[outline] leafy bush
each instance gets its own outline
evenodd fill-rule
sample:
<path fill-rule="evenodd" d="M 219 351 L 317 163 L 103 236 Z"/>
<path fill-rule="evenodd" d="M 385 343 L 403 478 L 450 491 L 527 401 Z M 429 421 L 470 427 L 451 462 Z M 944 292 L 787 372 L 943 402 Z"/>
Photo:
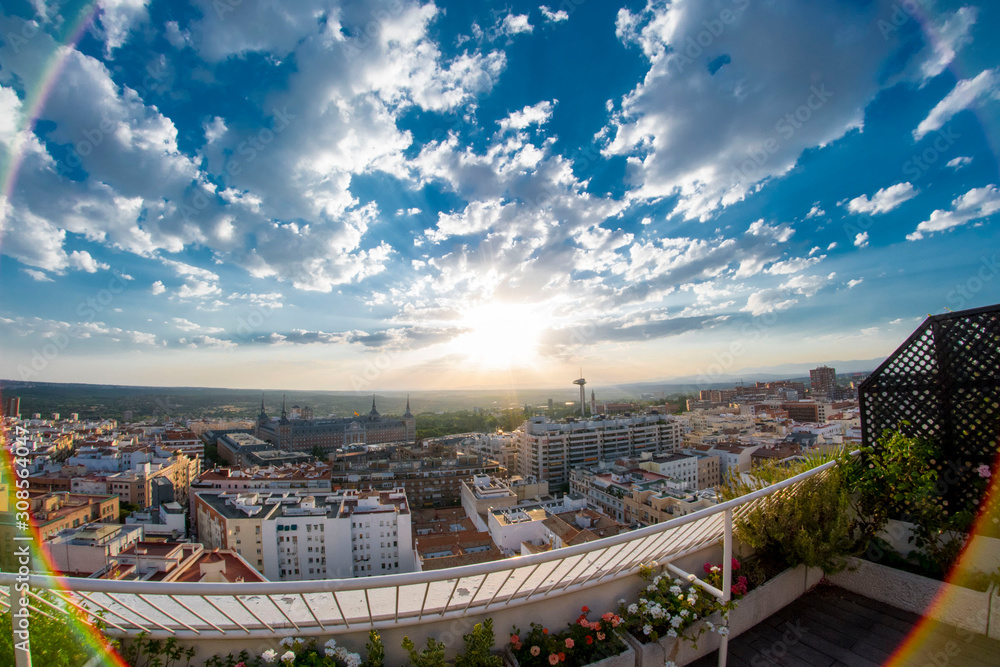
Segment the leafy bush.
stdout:
<path fill-rule="evenodd" d="M 832 460 L 841 460 L 841 465 L 830 469 L 824 474 L 812 476 L 791 487 L 779 491 L 767 498 L 751 503 L 738 513 L 734 522 L 734 535 L 753 550 L 759 560 L 770 560 L 788 567 L 803 565 L 822 568 L 825 573 L 834 573 L 846 567 L 846 555 L 852 552 L 850 506 L 844 471 L 846 456 L 817 455 L 788 466 L 770 461 L 753 468 L 750 481 L 732 474 L 723 485 L 720 492 L 724 500 L 735 498 L 787 479 Z"/>
<path fill-rule="evenodd" d="M 482 623 L 476 624 L 471 633 L 464 635 L 465 651 L 456 657 L 455 667 L 503 667 L 502 659 L 492 653 L 495 637 L 493 629 L 492 620 L 488 618 Z"/>
<path fill-rule="evenodd" d="M 442 642 L 437 641 L 431 637 L 427 637 L 427 645 L 425 649 L 418 653 L 412 640 L 406 635 L 402 642 L 402 647 L 406 650 L 409 655 L 411 664 L 415 667 L 445 667 L 446 663 L 444 658 L 445 646 Z"/>

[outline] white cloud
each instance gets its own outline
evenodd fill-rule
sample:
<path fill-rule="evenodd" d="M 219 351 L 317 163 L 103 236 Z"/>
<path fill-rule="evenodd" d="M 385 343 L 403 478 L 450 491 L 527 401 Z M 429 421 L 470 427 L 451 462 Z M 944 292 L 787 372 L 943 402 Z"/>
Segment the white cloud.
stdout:
<path fill-rule="evenodd" d="M 206 143 L 213 143 L 227 134 L 228 128 L 224 120 L 220 116 L 215 116 L 210 121 L 206 121 L 203 125 L 203 129 Z"/>
<path fill-rule="evenodd" d="M 827 250 L 828 252 L 833 250 L 838 246 L 838 242 L 832 242 L 827 246 Z"/>
<path fill-rule="evenodd" d="M 147 4 L 149 0 L 98 0 L 99 11 L 97 17 L 105 43 L 105 55 L 110 58 L 113 52 L 125 43 L 132 28 L 148 20 Z"/>
<path fill-rule="evenodd" d="M 867 231 L 856 234 L 854 241 L 854 246 L 861 248 L 866 248 L 869 244 L 869 235 Z"/>
<path fill-rule="evenodd" d="M 903 203 L 916 196 L 920 192 L 910 182 L 903 182 L 878 190 L 870 200 L 864 194 L 851 200 L 847 205 L 850 212 L 856 214 L 883 214 L 893 210 Z"/>
<path fill-rule="evenodd" d="M 551 119 L 553 106 L 559 100 L 553 100 L 552 102 L 544 101 L 534 105 L 525 106 L 522 110 L 513 112 L 507 117 L 498 121 L 502 132 L 513 129 L 518 130 L 524 129 L 531 125 L 542 125 L 546 123 Z"/>
<path fill-rule="evenodd" d="M 68 261 L 70 266 L 79 270 L 89 273 L 94 273 L 100 270 L 106 270 L 110 268 L 110 265 L 97 261 L 86 251 L 73 251 L 68 256 Z"/>
<path fill-rule="evenodd" d="M 54 282 L 54 280 L 45 273 L 41 271 L 39 271 L 32 269 L 22 268 L 21 270 L 30 277 L 34 280 L 40 282 Z"/>
<path fill-rule="evenodd" d="M 543 5 L 539 7 L 543 16 L 548 22 L 561 22 L 569 19 L 569 14 L 564 10 L 552 11 L 550 7 Z"/>
<path fill-rule="evenodd" d="M 819 202 L 815 202 L 808 213 L 806 214 L 805 218 L 810 219 L 826 215 L 826 212 L 819 206 Z"/>
<path fill-rule="evenodd" d="M 151 287 L 151 291 L 153 295 L 158 295 L 163 293 L 167 290 L 162 281 L 157 280 L 153 283 Z"/>
<path fill-rule="evenodd" d="M 974 7 L 962 7 L 952 13 L 944 15 L 945 19 L 939 25 L 929 13 L 921 22 L 928 37 L 924 52 L 918 55 L 916 62 L 920 63 L 921 73 L 925 81 L 939 75 L 954 60 L 957 51 L 964 45 L 972 41 L 969 32 L 978 18 L 978 9 Z"/>
<path fill-rule="evenodd" d="M 503 19 L 498 28 L 499 32 L 510 36 L 523 33 L 531 33 L 534 27 L 529 23 L 529 18 L 527 14 L 520 15 L 508 14 Z"/>
<path fill-rule="evenodd" d="M 929 219 L 920 223 L 914 232 L 905 237 L 910 241 L 922 239 L 927 234 L 943 231 L 991 216 L 1000 210 L 1000 189 L 995 185 L 991 184 L 981 188 L 974 188 L 953 200 L 951 210 L 945 210 L 939 209 L 932 212 Z"/>
<path fill-rule="evenodd" d="M 186 319 L 175 317 L 171 321 L 176 328 L 185 332 L 196 332 L 206 334 L 213 334 L 222 333 L 224 329 L 216 327 L 209 327 L 197 324 Z"/>
<path fill-rule="evenodd" d="M 946 165 L 948 167 L 955 169 L 956 171 L 967 166 L 972 163 L 973 159 L 970 157 L 964 156 L 960 156 L 948 161 Z"/>
<path fill-rule="evenodd" d="M 853 279 L 847 282 L 847 288 L 852 289 L 863 282 L 863 279 L 859 278 L 860 279 Z"/>
<path fill-rule="evenodd" d="M 229 349 L 237 347 L 237 344 L 231 341 L 217 338 L 205 335 L 200 335 L 189 338 L 182 338 L 178 339 L 179 343 L 193 349 L 202 348 Z"/>
<path fill-rule="evenodd" d="M 1000 69 L 990 69 L 982 72 L 974 78 L 961 80 L 955 86 L 929 113 L 913 132 L 914 139 L 918 141 L 930 132 L 938 130 L 957 113 L 966 109 L 971 108 L 992 99 L 1000 99 Z"/>
<path fill-rule="evenodd" d="M 797 258 L 776 262 L 771 265 L 765 272 L 773 275 L 784 275 L 797 273 L 816 264 L 826 258 L 825 254 L 817 257 Z"/>
<path fill-rule="evenodd" d="M 615 31 L 626 45 L 637 45 L 651 64 L 643 81 L 621 99 L 621 107 L 603 133 L 606 154 L 626 156 L 634 188 L 629 196 L 646 200 L 680 196 L 674 213 L 705 222 L 718 210 L 754 194 L 763 182 L 789 172 L 805 149 L 825 146 L 850 130 L 863 127 L 865 107 L 883 87 L 895 84 L 901 76 L 897 71 L 881 78 L 875 75 L 876 63 L 891 62 L 908 48 L 897 34 L 885 38 L 873 27 L 879 16 L 891 11 L 891 3 L 736 3 L 723 23 L 716 3 L 683 0 L 667 3 L 652 0 L 640 11 L 619 10 Z M 708 24 L 720 26 L 709 32 Z"/>
<path fill-rule="evenodd" d="M 755 317 L 765 314 L 788 309 L 797 303 L 797 299 L 793 298 L 788 298 L 787 293 L 780 290 L 766 289 L 754 293 L 750 295 L 745 306 L 741 310 L 745 312 L 749 312 Z"/>

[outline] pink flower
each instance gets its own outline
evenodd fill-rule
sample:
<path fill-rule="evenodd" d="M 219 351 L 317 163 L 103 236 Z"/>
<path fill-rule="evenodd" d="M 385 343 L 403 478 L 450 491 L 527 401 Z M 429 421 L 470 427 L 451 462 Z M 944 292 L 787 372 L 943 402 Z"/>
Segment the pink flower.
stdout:
<path fill-rule="evenodd" d="M 740 563 L 734 556 L 732 559 L 732 570 L 739 570 L 740 568 Z"/>
<path fill-rule="evenodd" d="M 985 464 L 978 466 L 977 471 L 980 477 L 987 478 L 991 477 L 991 472 L 989 466 Z"/>
<path fill-rule="evenodd" d="M 554 666 L 555 665 L 559 662 L 559 658 L 558 655 L 554 654 L 550 654 L 548 658 L 549 663 Z"/>
<path fill-rule="evenodd" d="M 516 644 L 520 643 L 520 640 L 518 635 L 513 633 L 510 637 L 510 641 L 512 644 Z"/>
<path fill-rule="evenodd" d="M 706 573 L 710 573 L 712 568 L 712 565 L 708 562 L 706 562 L 703 567 L 704 572 Z"/>
<path fill-rule="evenodd" d="M 565 641 L 565 645 L 567 649 L 571 649 L 574 647 L 575 643 L 573 639 L 568 637 Z"/>
<path fill-rule="evenodd" d="M 532 656 L 537 656 L 541 653 L 540 647 L 536 645 L 531 647 L 530 652 Z"/>
<path fill-rule="evenodd" d="M 603 641 L 605 638 L 605 634 L 602 632 L 598 632 L 597 635 L 597 639 L 601 641 Z"/>

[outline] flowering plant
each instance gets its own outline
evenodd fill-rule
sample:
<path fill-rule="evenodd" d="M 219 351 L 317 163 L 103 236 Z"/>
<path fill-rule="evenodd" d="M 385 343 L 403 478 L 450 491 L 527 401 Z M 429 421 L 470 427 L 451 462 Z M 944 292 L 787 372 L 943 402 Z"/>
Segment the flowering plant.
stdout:
<path fill-rule="evenodd" d="M 525 634 L 515 627 L 510 638 L 510 648 L 521 667 L 542 667 L 563 664 L 567 667 L 576 667 L 589 664 L 620 653 L 626 649 L 625 645 L 613 630 L 623 623 L 621 617 L 611 612 L 604 613 L 598 620 L 590 621 L 587 617 L 591 610 L 584 606 L 579 617 L 564 630 L 551 634 L 548 629 L 537 623 L 531 623 L 529 632 Z"/>
<path fill-rule="evenodd" d="M 716 626 L 709 621 L 695 626 L 696 621 L 703 619 L 717 611 L 721 611 L 724 619 L 735 605 L 735 601 L 724 604 L 712 595 L 687 582 L 660 574 L 654 574 L 653 566 L 643 566 L 640 570 L 640 576 L 649 583 L 640 593 L 639 602 L 626 605 L 621 602 L 621 612 L 624 627 L 642 642 L 654 642 L 664 636 L 684 638 L 693 643 L 707 630 L 725 634 L 729 630 L 723 626 Z M 717 587 L 721 586 L 721 567 L 706 563 L 707 582 Z M 743 577 L 733 588 L 745 591 L 746 581 Z M 693 580 L 695 575 L 690 575 L 689 579 Z"/>
<path fill-rule="evenodd" d="M 286 637 L 281 640 L 279 650 L 269 649 L 262 653 L 259 660 L 265 665 L 272 665 L 284 667 L 290 667 L 298 665 L 307 665 L 311 667 L 360 667 L 362 661 L 359 654 L 350 652 L 344 646 L 338 646 L 336 640 L 332 638 L 320 647 L 315 639 L 306 640 L 295 637 Z"/>

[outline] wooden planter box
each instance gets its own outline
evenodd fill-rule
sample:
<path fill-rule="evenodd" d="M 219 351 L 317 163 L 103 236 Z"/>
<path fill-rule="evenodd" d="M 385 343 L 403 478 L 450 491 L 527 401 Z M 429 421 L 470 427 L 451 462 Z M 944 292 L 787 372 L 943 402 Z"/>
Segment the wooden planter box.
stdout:
<path fill-rule="evenodd" d="M 737 606 L 729 615 L 730 637 L 735 637 L 772 615 L 798 598 L 807 590 L 816 585 L 823 576 L 821 569 L 799 566 L 783 572 L 752 591 L 737 602 Z M 717 650 L 720 644 L 720 637 L 717 633 L 706 632 L 698 639 L 697 648 L 688 641 L 678 638 L 663 637 L 656 642 L 644 643 L 626 633 L 626 640 L 631 642 L 637 656 L 636 667 L 662 667 L 666 660 L 671 660 L 679 666 L 688 664 Z M 722 622 L 716 613 L 710 619 L 716 626 Z"/>
<path fill-rule="evenodd" d="M 637 664 L 635 651 L 625 636 L 619 633 L 619 637 L 625 645 L 625 650 L 617 655 L 609 657 L 594 663 L 589 663 L 590 667 L 633 667 Z M 508 645 L 503 650 L 502 655 L 504 662 L 511 667 L 519 667 L 519 663 Z M 662 661 L 659 667 L 662 667 Z"/>
<path fill-rule="evenodd" d="M 991 611 L 991 591 L 981 592 L 929 578 L 857 558 L 850 558 L 848 569 L 829 577 L 832 583 L 845 589 L 907 611 L 915 613 L 973 632 L 986 635 Z M 1000 608 L 995 617 L 1000 622 Z"/>

